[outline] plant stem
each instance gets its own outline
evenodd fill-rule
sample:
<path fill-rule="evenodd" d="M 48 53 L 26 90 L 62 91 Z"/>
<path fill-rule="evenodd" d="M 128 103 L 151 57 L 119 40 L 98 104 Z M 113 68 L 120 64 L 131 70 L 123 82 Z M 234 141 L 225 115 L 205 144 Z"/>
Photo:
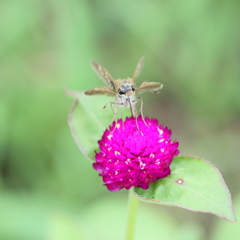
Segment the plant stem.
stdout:
<path fill-rule="evenodd" d="M 136 218 L 138 206 L 139 200 L 134 194 L 134 187 L 132 187 L 129 191 L 128 214 L 127 227 L 126 236 L 126 240 L 133 240 L 134 238 L 134 234 Z"/>

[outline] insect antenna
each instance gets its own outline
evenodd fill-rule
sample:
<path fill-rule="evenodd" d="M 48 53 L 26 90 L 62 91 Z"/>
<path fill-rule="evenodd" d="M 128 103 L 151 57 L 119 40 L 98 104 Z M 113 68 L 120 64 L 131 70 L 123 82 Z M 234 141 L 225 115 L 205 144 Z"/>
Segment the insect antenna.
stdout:
<path fill-rule="evenodd" d="M 111 102 L 113 98 L 111 98 L 111 100 L 106 103 L 108 104 L 104 105 L 105 106 L 101 109 L 105 109 L 110 102 Z M 115 96 L 114 95 L 114 97 L 115 97 Z"/>

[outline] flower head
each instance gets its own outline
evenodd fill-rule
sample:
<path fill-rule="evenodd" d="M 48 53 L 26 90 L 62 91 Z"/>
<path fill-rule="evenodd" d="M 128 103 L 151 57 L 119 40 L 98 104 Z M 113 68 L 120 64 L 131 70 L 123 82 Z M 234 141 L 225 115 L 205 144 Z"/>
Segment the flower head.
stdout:
<path fill-rule="evenodd" d="M 107 129 L 99 142 L 100 152 L 96 153 L 96 161 L 93 165 L 94 169 L 98 171 L 108 189 L 111 191 L 116 191 L 124 188 L 129 189 L 133 186 L 140 187 L 144 189 L 148 189 L 150 183 L 154 182 L 171 174 L 169 165 L 170 165 L 174 156 L 179 155 L 178 142 L 171 141 L 171 130 L 158 124 L 158 120 L 154 119 L 145 118 L 145 123 L 141 117 L 135 118 L 126 118 L 126 121 L 120 120 L 113 123 L 109 130 Z"/>

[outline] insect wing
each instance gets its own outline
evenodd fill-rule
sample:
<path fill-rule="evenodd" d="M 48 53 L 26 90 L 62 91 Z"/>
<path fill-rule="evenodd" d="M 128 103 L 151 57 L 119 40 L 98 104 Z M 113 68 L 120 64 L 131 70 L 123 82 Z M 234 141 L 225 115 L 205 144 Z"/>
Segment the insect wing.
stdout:
<path fill-rule="evenodd" d="M 92 61 L 92 66 L 94 70 L 97 74 L 103 81 L 112 91 L 116 91 L 116 87 L 115 80 L 113 78 L 106 69 L 97 62 L 96 61 Z"/>
<path fill-rule="evenodd" d="M 143 67 L 144 63 L 144 57 L 142 57 L 139 61 L 133 75 L 133 81 L 135 85 L 136 81 L 136 78 L 140 75 L 142 67 Z"/>
<path fill-rule="evenodd" d="M 88 90 L 83 93 L 86 95 L 101 95 L 114 96 L 116 95 L 115 92 L 108 88 L 109 87 L 104 86 L 100 88 L 96 88 Z"/>
<path fill-rule="evenodd" d="M 150 92 L 157 93 L 157 90 L 158 92 L 161 88 L 162 90 L 163 84 L 156 82 L 144 82 L 140 84 L 140 85 L 136 90 L 136 94 L 138 94 L 146 92 Z"/>

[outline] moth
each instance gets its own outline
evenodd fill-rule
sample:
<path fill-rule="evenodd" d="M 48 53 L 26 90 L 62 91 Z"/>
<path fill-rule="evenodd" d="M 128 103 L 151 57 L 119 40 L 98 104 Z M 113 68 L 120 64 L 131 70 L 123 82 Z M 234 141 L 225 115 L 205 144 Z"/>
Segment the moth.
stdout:
<path fill-rule="evenodd" d="M 138 115 L 135 105 L 140 99 L 141 105 L 140 112 L 142 116 L 142 110 L 143 104 L 142 97 L 136 97 L 136 95 L 146 92 L 158 93 L 158 91 L 164 86 L 158 82 L 143 82 L 136 88 L 136 80 L 140 73 L 144 64 L 144 56 L 139 61 L 135 70 L 132 78 L 120 79 L 115 80 L 105 68 L 96 61 L 91 62 L 93 68 L 96 73 L 103 81 L 106 85 L 99 88 L 94 88 L 83 92 L 87 95 L 105 95 L 115 97 L 115 101 L 109 102 L 111 106 L 114 116 L 113 120 L 117 114 L 115 106 L 117 105 L 125 108 L 130 108 L 132 116 L 136 118 Z M 106 104 L 103 108 L 104 108 L 108 105 Z"/>

